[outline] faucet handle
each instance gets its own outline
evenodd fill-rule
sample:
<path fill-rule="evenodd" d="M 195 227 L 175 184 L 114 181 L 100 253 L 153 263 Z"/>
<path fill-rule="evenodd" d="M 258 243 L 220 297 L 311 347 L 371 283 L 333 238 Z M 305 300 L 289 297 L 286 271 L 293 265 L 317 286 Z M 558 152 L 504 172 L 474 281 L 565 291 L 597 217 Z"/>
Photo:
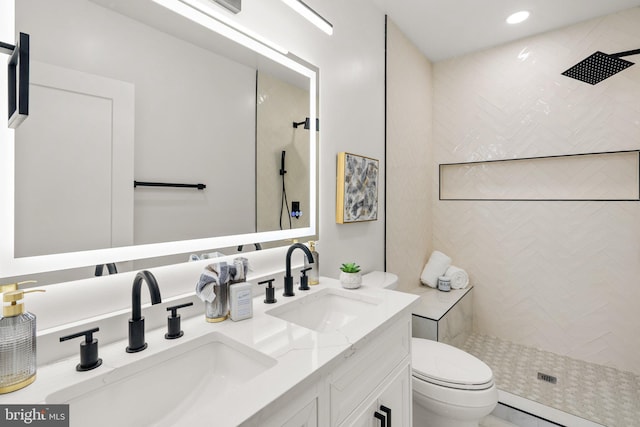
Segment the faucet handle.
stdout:
<path fill-rule="evenodd" d="M 300 270 L 301 273 L 299 290 L 305 291 L 310 289 L 308 285 L 308 276 L 306 276 L 306 272 L 312 269 L 312 267 L 308 267 Z"/>
<path fill-rule="evenodd" d="M 76 367 L 76 371 L 86 371 L 94 369 L 98 367 L 102 364 L 102 360 L 98 356 L 98 340 L 93 338 L 93 333 L 98 332 L 99 328 L 97 327 L 92 329 L 83 331 L 59 338 L 60 342 L 84 336 L 86 340 L 80 344 L 80 363 Z"/>
<path fill-rule="evenodd" d="M 272 304 L 277 302 L 276 298 L 275 297 L 275 288 L 273 288 L 273 283 L 275 279 L 274 278 L 263 281 L 257 283 L 260 285 L 263 284 L 267 283 L 267 287 L 265 287 L 265 298 L 264 303 L 267 304 Z"/>
<path fill-rule="evenodd" d="M 168 327 L 168 331 L 165 335 L 165 339 L 174 339 L 182 337 L 185 333 L 181 330 L 180 319 L 181 319 L 179 314 L 177 314 L 177 310 L 185 307 L 192 306 L 193 302 L 183 304 L 169 307 L 166 308 L 166 310 L 171 312 L 167 319 Z"/>

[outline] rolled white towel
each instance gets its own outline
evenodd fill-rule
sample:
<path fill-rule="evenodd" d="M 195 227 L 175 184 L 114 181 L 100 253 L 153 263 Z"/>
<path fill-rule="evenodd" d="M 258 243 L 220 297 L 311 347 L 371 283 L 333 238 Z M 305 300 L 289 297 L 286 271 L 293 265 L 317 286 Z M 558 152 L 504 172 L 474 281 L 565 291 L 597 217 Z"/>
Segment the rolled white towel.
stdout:
<path fill-rule="evenodd" d="M 437 287 L 437 281 L 438 277 L 444 275 L 451 264 L 451 258 L 439 251 L 433 251 L 427 263 L 424 268 L 420 278 L 421 282 L 425 285 L 435 288 Z"/>
<path fill-rule="evenodd" d="M 463 289 L 467 287 L 469 283 L 469 277 L 466 271 L 458 267 L 451 265 L 445 273 L 445 276 L 450 277 L 451 281 L 451 289 Z"/>

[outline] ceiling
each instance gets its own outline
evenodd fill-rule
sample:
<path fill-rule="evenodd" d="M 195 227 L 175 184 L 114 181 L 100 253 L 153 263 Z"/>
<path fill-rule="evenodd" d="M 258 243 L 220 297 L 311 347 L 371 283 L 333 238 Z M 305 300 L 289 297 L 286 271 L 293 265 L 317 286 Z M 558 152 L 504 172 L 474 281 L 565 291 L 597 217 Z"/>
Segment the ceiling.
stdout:
<path fill-rule="evenodd" d="M 429 59 L 435 62 L 452 57 L 487 48 L 525 37 L 537 34 L 640 5 L 640 0 L 370 0 L 380 7 L 403 32 Z M 529 19 L 521 24 L 510 25 L 505 22 L 506 17 L 512 13 L 521 10 L 527 10 L 531 12 Z"/>

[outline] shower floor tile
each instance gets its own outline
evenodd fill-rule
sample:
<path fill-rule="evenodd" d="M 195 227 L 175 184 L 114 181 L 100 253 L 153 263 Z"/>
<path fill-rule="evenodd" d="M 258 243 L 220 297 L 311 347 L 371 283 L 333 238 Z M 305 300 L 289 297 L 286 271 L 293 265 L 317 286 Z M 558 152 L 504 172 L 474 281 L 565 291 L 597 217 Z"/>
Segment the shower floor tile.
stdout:
<path fill-rule="evenodd" d="M 472 334 L 462 348 L 487 363 L 493 370 L 496 384 L 499 389 L 582 418 L 611 427 L 638 427 L 640 420 L 640 376 L 608 367 L 578 360 L 514 343 L 491 336 Z M 538 373 L 554 377 L 558 381 L 554 384 L 538 378 Z"/>

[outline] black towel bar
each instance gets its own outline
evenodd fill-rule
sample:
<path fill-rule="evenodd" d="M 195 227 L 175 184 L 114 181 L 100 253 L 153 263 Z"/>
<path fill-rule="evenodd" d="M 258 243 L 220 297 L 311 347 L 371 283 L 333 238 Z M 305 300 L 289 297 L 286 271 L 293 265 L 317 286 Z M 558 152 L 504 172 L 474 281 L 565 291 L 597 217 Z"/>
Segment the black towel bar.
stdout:
<path fill-rule="evenodd" d="M 191 188 L 197 188 L 198 190 L 202 190 L 206 188 L 206 185 L 201 183 L 195 184 L 168 183 L 148 182 L 134 181 L 134 188 L 138 186 L 164 187 L 168 187 Z"/>

